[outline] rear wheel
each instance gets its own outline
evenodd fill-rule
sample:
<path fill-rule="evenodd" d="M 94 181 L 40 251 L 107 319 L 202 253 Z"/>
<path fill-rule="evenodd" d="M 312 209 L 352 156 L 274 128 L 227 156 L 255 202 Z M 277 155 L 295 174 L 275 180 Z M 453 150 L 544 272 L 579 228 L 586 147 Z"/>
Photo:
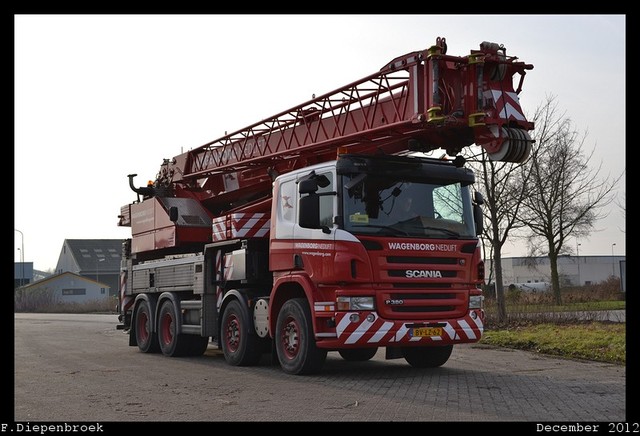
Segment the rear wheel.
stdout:
<path fill-rule="evenodd" d="M 406 361 L 412 366 L 418 368 L 434 368 L 444 365 L 447 361 L 452 353 L 453 345 L 448 345 L 446 346 L 416 347 L 411 347 L 403 348 L 403 355 Z"/>
<path fill-rule="evenodd" d="M 311 313 L 305 298 L 296 298 L 287 301 L 282 307 L 278 315 L 276 327 L 275 339 L 276 351 L 280 365 L 285 372 L 291 374 L 309 374 L 317 372 L 321 369 L 326 359 L 327 351 L 317 348 L 311 322 Z"/>
<path fill-rule="evenodd" d="M 136 309 L 135 320 L 135 336 L 138 347 L 142 352 L 149 353 L 156 353 L 160 351 L 157 335 L 153 330 L 152 325 L 152 317 L 149 303 L 145 300 L 141 300 Z"/>
<path fill-rule="evenodd" d="M 250 323 L 249 311 L 237 300 L 233 300 L 228 304 L 224 310 L 220 335 L 221 339 L 222 347 L 226 361 L 233 366 L 248 366 L 257 364 L 265 347 L 262 340 L 254 333 Z"/>
<path fill-rule="evenodd" d="M 187 339 L 189 343 L 188 348 L 187 355 L 192 356 L 200 356 L 204 354 L 208 347 L 209 341 L 209 337 L 204 337 L 196 335 L 182 335 Z"/>
<path fill-rule="evenodd" d="M 351 361 L 367 361 L 374 357 L 377 352 L 378 348 L 363 348 L 359 349 L 347 349 L 339 350 L 339 354 L 344 360 Z"/>
<path fill-rule="evenodd" d="M 162 303 L 159 315 L 158 324 L 158 339 L 162 353 L 168 356 L 174 357 L 190 355 L 196 347 L 193 346 L 197 339 L 207 339 L 189 335 L 177 334 L 178 322 L 175 305 L 171 300 L 167 300 Z"/>

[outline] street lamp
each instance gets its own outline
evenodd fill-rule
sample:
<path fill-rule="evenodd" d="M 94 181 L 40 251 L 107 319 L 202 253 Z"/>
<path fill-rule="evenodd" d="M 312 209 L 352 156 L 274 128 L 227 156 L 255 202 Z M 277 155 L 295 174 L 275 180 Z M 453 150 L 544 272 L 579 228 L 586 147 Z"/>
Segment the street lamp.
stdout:
<path fill-rule="evenodd" d="M 615 276 L 615 266 L 614 251 L 614 247 L 616 244 L 617 243 L 613 243 L 611 247 L 612 255 L 612 276 L 616 277 Z"/>
<path fill-rule="evenodd" d="M 579 243 L 578 242 L 576 246 L 577 252 L 577 256 L 578 282 L 579 287 L 581 283 L 580 276 L 580 264 L 579 247 L 582 245 Z"/>
<path fill-rule="evenodd" d="M 20 247 L 17 248 L 17 249 L 20 255 L 20 262 L 22 266 L 22 272 L 19 284 L 19 286 L 22 286 L 24 278 L 24 270 L 22 256 L 22 252 Z"/>
<path fill-rule="evenodd" d="M 96 280 L 99 284 L 99 273 L 100 267 L 99 269 L 100 263 L 106 260 L 105 258 L 101 258 L 97 260 L 96 265 L 97 269 L 96 276 Z"/>
<path fill-rule="evenodd" d="M 13 229 L 16 231 L 20 233 L 21 235 L 21 250 L 19 247 L 21 259 L 22 276 L 20 281 L 20 285 L 23 285 L 25 276 L 24 271 L 24 237 L 23 232 L 17 229 Z"/>

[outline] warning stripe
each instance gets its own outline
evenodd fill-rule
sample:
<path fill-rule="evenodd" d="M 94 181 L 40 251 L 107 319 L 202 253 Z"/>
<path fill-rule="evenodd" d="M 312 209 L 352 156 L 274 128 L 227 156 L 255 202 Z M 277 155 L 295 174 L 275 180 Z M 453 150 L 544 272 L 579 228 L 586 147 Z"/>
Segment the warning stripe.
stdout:
<path fill-rule="evenodd" d="M 213 241 L 221 241 L 226 239 L 226 231 L 225 218 L 221 217 L 213 220 L 212 227 L 212 237 Z"/>
<path fill-rule="evenodd" d="M 230 280 L 233 272 L 233 268 L 234 266 L 233 261 L 233 257 L 231 253 L 224 255 L 225 262 L 224 271 L 224 279 L 226 280 Z"/>
<path fill-rule="evenodd" d="M 468 339 L 476 339 L 476 336 L 473 331 L 469 325 L 465 320 L 461 320 L 460 322 L 459 320 L 459 324 L 462 329 L 462 330 L 466 335 Z"/>
<path fill-rule="evenodd" d="M 349 337 L 345 341 L 346 344 L 352 344 L 357 342 L 375 323 L 375 321 L 368 321 L 366 318 Z"/>
<path fill-rule="evenodd" d="M 216 252 L 215 266 L 216 276 L 215 274 L 217 284 L 216 289 L 216 306 L 218 310 L 221 307 L 223 294 L 222 289 L 221 282 L 222 278 L 221 271 L 221 250 Z"/>
<path fill-rule="evenodd" d="M 212 237 L 214 241 L 219 241 L 229 239 L 248 237 L 267 237 L 270 229 L 270 218 L 269 214 L 263 213 L 236 213 L 214 219 L 212 223 Z"/>
<path fill-rule="evenodd" d="M 500 90 L 489 90 L 484 93 L 485 97 L 493 99 L 496 110 L 496 117 L 507 119 L 514 119 L 520 121 L 526 121 L 526 119 L 522 112 L 518 95 L 514 92 L 504 92 Z"/>
<path fill-rule="evenodd" d="M 444 323 L 442 336 L 426 337 L 413 337 L 409 334 L 411 328 L 409 323 L 384 321 L 374 314 L 375 318 L 372 322 L 364 318 L 356 322 L 351 321 L 351 316 L 357 314 L 356 312 L 336 313 L 336 330 L 337 338 L 345 344 L 351 345 L 360 343 L 365 344 L 378 344 L 383 345 L 392 343 L 429 341 L 436 342 L 475 341 L 481 337 L 483 330 L 483 324 L 481 319 L 478 315 L 475 319 L 468 315 L 463 319 Z"/>
<path fill-rule="evenodd" d="M 122 314 L 126 313 L 128 309 L 133 305 L 134 297 L 125 295 L 126 290 L 127 278 L 127 270 L 122 270 L 120 276 L 120 303 L 121 307 L 120 312 Z"/>
<path fill-rule="evenodd" d="M 393 323 L 391 322 L 385 322 L 376 332 L 369 340 L 368 343 L 376 343 L 381 341 L 384 336 L 388 333 L 393 325 Z"/>
<path fill-rule="evenodd" d="M 232 214 L 232 222 L 233 230 L 235 233 L 235 237 L 262 237 L 269 231 L 270 225 L 270 220 L 267 214 L 261 213 L 254 214 Z"/>

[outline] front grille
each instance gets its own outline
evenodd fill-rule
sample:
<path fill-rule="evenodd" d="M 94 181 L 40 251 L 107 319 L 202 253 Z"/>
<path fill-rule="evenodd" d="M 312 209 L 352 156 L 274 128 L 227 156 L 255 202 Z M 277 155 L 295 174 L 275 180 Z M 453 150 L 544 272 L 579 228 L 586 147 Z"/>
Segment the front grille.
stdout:
<path fill-rule="evenodd" d="M 468 292 L 464 289 L 443 291 L 442 286 L 437 290 L 430 291 L 422 283 L 420 291 L 394 290 L 383 291 L 378 294 L 377 305 L 380 315 L 389 319 L 422 319 L 455 318 L 461 317 L 465 315 L 468 309 Z"/>
<path fill-rule="evenodd" d="M 439 312 L 437 313 L 446 312 L 450 312 L 455 310 L 455 306 L 441 306 L 421 307 L 417 308 L 411 307 L 407 307 L 397 306 L 393 311 L 397 313 L 428 313 Z"/>
<path fill-rule="evenodd" d="M 457 276 L 457 271 L 437 270 L 439 271 L 426 271 L 416 270 L 425 275 L 420 278 L 423 280 L 427 280 L 431 277 L 428 277 L 430 274 L 435 277 L 439 274 L 441 278 L 451 278 Z M 407 271 L 413 271 L 413 268 L 406 268 L 408 269 L 396 270 L 389 270 L 388 273 L 389 277 L 403 277 L 403 278 L 407 277 Z"/>
<path fill-rule="evenodd" d="M 368 254 L 374 267 L 374 278 L 382 289 L 377 292 L 376 307 L 381 317 L 391 320 L 433 321 L 460 318 L 468 313 L 468 299 L 471 255 L 461 251 L 460 242 L 445 241 L 441 244 L 425 245 L 407 242 L 405 247 L 402 242 L 392 246 L 391 242 L 382 245 L 384 250 L 369 250 Z"/>
<path fill-rule="evenodd" d="M 437 289 L 448 288 L 452 286 L 450 284 L 432 283 L 427 283 L 421 282 L 423 283 L 392 283 L 393 288 L 398 289 Z"/>
<path fill-rule="evenodd" d="M 405 300 L 434 299 L 456 299 L 456 293 L 426 293 L 428 294 L 422 293 L 394 293 L 394 298 Z"/>
<path fill-rule="evenodd" d="M 444 265 L 457 265 L 457 259 L 455 258 L 440 257 L 436 258 L 425 257 L 411 256 L 387 256 L 387 263 L 414 264 L 421 264 Z"/>

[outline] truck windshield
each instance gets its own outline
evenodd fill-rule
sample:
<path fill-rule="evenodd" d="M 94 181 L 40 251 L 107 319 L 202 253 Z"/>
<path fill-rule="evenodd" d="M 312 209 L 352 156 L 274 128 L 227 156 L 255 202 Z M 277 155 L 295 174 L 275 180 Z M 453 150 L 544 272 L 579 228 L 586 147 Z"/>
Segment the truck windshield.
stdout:
<path fill-rule="evenodd" d="M 475 237 L 475 228 L 473 219 L 471 198 L 468 186 L 464 186 L 458 181 L 431 183 L 424 180 L 408 180 L 387 174 L 381 175 L 346 174 L 342 176 L 344 229 L 355 234 L 372 234 L 390 236 L 454 239 Z"/>

